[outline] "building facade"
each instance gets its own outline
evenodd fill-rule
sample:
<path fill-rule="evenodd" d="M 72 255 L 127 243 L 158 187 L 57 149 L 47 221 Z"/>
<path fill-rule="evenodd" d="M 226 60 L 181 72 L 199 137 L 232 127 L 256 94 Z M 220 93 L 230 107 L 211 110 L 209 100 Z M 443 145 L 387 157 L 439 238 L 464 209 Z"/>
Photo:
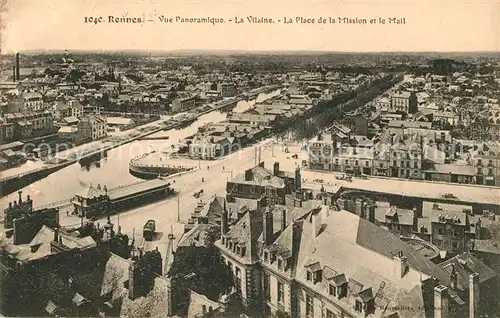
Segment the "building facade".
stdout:
<path fill-rule="evenodd" d="M 78 138 L 81 140 L 97 140 L 106 136 L 107 136 L 108 125 L 106 120 L 104 117 L 97 115 L 88 115 L 82 118 L 78 123 Z"/>

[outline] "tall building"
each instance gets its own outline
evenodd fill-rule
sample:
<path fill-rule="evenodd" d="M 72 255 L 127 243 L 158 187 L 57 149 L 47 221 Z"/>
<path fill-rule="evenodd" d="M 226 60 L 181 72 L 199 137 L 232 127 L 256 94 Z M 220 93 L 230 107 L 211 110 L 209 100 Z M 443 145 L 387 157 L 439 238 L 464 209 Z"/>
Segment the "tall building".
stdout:
<path fill-rule="evenodd" d="M 476 152 L 472 157 L 473 166 L 475 167 L 476 172 L 475 176 L 476 184 L 488 185 L 493 186 L 500 186 L 500 146 L 493 144 L 487 144 L 481 149 Z"/>
<path fill-rule="evenodd" d="M 426 258 L 393 234 L 354 214 L 346 211 L 334 211 L 324 205 L 291 222 L 284 216 L 275 215 L 268 209 L 249 212 L 229 227 L 223 222 L 221 239 L 216 242 L 226 264 L 233 272 L 236 285 L 248 309 L 272 317 L 444 317 L 463 314 L 476 306 L 476 297 L 468 306 L 467 292 L 458 294 L 458 286 L 451 284 L 452 275 Z M 471 289 L 476 292 L 476 285 Z"/>
<path fill-rule="evenodd" d="M 404 112 L 409 114 L 413 114 L 417 112 L 418 108 L 417 97 L 415 92 L 403 91 L 405 92 L 397 92 L 391 96 L 391 104 L 389 110 L 391 112 Z"/>
<path fill-rule="evenodd" d="M 81 119 L 78 123 L 78 136 L 80 140 L 96 140 L 107 136 L 107 132 L 108 128 L 107 122 L 105 118 L 99 115 L 87 115 Z"/>

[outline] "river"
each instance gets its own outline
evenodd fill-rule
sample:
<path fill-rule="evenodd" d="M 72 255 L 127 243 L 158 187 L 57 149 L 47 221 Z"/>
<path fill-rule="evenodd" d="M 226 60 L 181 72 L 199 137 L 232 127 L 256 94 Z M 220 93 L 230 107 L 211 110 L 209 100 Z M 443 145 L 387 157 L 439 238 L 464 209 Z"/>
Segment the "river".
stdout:
<path fill-rule="evenodd" d="M 141 180 L 129 174 L 129 163 L 130 159 L 144 153 L 169 147 L 178 141 L 196 133 L 198 128 L 210 122 L 219 122 L 227 119 L 227 114 L 219 111 L 215 111 L 201 116 L 192 124 L 186 128 L 164 132 L 159 132 L 150 136 L 168 136 L 169 140 L 140 140 L 129 143 L 109 151 L 106 158 L 86 166 L 76 163 L 58 171 L 41 180 L 34 183 L 22 189 L 24 199 L 28 194 L 33 199 L 35 207 L 67 199 L 88 187 L 91 183 L 95 185 L 100 184 L 109 188 L 141 181 Z M 261 94 L 253 101 L 240 101 L 233 110 L 233 112 L 243 112 L 251 108 L 254 104 L 275 96 L 279 94 L 279 90 L 266 94 Z M 18 194 L 14 193 L 0 199 L 0 208 L 4 209 L 10 201 L 17 200 Z"/>

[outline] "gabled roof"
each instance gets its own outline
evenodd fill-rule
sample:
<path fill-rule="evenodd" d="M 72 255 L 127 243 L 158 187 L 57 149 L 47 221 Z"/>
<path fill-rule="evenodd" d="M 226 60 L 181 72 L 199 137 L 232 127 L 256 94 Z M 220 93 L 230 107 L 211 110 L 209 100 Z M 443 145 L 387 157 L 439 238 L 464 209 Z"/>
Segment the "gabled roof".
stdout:
<path fill-rule="evenodd" d="M 494 278 L 498 277 L 496 272 L 470 253 L 466 252 L 456 256 L 438 265 L 447 272 L 451 274 L 453 267 L 457 275 L 457 280 L 459 287 L 464 290 L 468 290 L 469 279 L 469 275 L 475 273 L 479 273 L 479 279 L 480 283 L 486 282 Z"/>

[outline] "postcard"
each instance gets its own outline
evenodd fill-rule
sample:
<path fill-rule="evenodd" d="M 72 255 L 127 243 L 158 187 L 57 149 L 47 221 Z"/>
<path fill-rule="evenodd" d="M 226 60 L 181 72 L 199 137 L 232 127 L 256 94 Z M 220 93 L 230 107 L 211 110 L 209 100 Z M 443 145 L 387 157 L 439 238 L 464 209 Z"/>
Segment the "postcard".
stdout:
<path fill-rule="evenodd" d="M 321 318 L 362 317 L 500 317 L 500 6 L 498 1 L 404 0 L 367 1 L 347 0 L 168 0 L 164 1 L 142 0 L 5 0 L 0 2 L 0 211 L 0 317 L 315 317 Z"/>

